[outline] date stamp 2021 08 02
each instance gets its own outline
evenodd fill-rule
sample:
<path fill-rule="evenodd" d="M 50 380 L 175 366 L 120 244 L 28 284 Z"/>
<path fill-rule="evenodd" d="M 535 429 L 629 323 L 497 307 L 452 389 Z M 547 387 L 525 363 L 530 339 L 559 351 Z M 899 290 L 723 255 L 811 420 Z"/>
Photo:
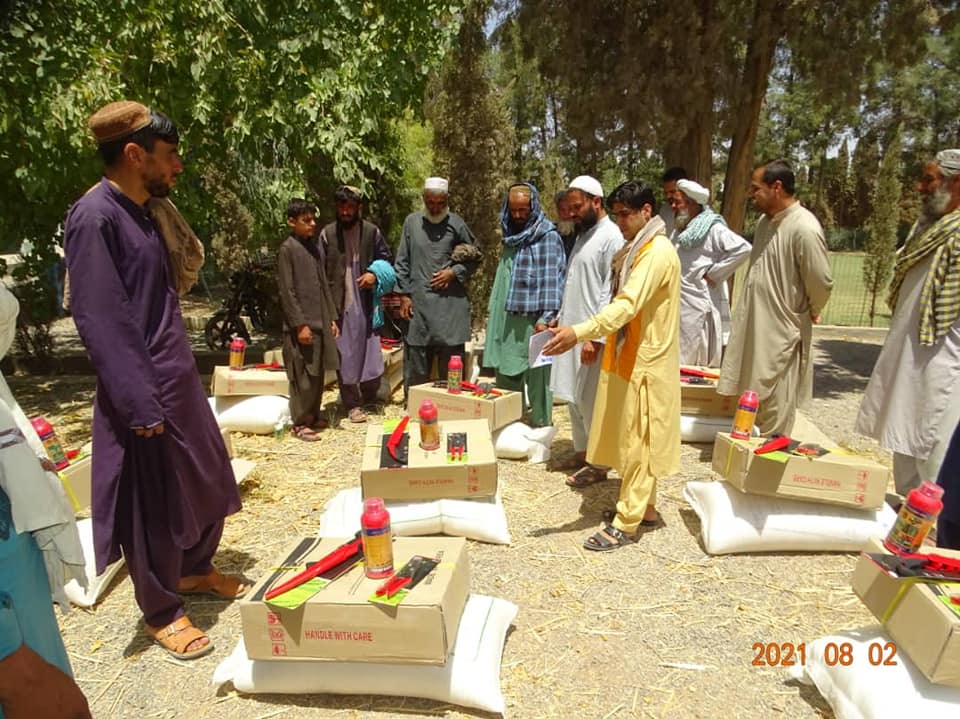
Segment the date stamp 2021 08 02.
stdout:
<path fill-rule="evenodd" d="M 752 645 L 753 657 L 752 666 L 784 667 L 807 664 L 807 647 L 805 643 L 784 642 L 780 643 L 757 642 Z M 827 666 L 851 666 L 854 662 L 853 645 L 849 642 L 828 642 L 822 647 L 823 661 Z M 897 666 L 897 648 L 895 642 L 871 642 L 867 649 L 867 661 L 874 666 Z"/>

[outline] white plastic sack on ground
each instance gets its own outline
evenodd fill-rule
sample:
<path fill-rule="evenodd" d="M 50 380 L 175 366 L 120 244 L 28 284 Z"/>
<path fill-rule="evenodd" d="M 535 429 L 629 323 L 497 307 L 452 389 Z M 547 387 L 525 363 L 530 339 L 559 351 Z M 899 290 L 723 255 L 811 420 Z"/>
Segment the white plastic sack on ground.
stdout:
<path fill-rule="evenodd" d="M 388 502 L 386 506 L 390 514 L 392 531 L 398 536 L 418 536 L 436 534 L 465 537 L 470 539 L 496 544 L 509 544 L 511 540 L 499 491 L 495 498 L 461 499 L 450 499 L 405 503 Z M 320 537 L 342 537 L 351 536 L 360 529 L 360 517 L 362 513 L 362 496 L 360 488 L 344 489 L 326 503 L 320 524 Z"/>
<path fill-rule="evenodd" d="M 681 415 L 680 422 L 681 441 L 689 443 L 713 443 L 718 432 L 730 432 L 733 418 L 716 416 Z M 759 436 L 759 431 L 755 425 L 752 431 L 753 436 Z"/>
<path fill-rule="evenodd" d="M 700 519 L 702 540 L 707 554 L 717 554 L 786 551 L 858 551 L 864 549 L 871 538 L 885 536 L 897 516 L 886 504 L 879 510 L 864 510 L 742 493 L 723 481 L 709 482 L 688 482 L 682 493 Z"/>
<path fill-rule="evenodd" d="M 290 425 L 289 401 L 286 397 L 264 395 L 262 396 L 222 396 L 209 398 L 209 402 L 220 428 L 235 431 L 256 434 L 272 434 L 279 422 Z"/>
<path fill-rule="evenodd" d="M 894 665 L 885 665 L 878 657 L 887 658 L 890 653 L 885 648 L 890 639 L 878 624 L 829 636 L 807 644 L 805 666 L 796 665 L 788 670 L 791 677 L 807 684 L 813 684 L 832 708 L 837 719 L 886 719 L 906 717 L 948 718 L 960 716 L 960 689 L 931 684 L 901 651 L 896 653 Z M 845 667 L 837 660 L 843 643 L 851 644 L 851 661 Z M 829 666 L 823 655 L 828 644 L 833 644 L 827 658 L 835 666 Z"/>
<path fill-rule="evenodd" d="M 506 708 L 500 685 L 500 665 L 506 633 L 517 612 L 517 606 L 503 599 L 472 595 L 466 603 L 453 650 L 445 666 L 428 665 L 301 661 L 253 661 L 248 659 L 242 638 L 233 652 L 214 670 L 213 683 L 216 687 L 229 682 L 241 693 L 317 694 L 324 693 L 418 697 L 501 714 Z"/>
<path fill-rule="evenodd" d="M 511 459 L 525 459 L 532 463 L 540 463 L 548 461 L 551 455 L 550 447 L 558 429 L 554 426 L 538 428 L 532 428 L 518 421 L 506 426 L 493 434 L 495 453 L 498 458 Z"/>
<path fill-rule="evenodd" d="M 124 564 L 123 559 L 107 566 L 103 574 L 97 576 L 92 533 L 92 519 L 77 520 L 77 527 L 86 563 L 86 571 L 88 587 L 85 591 L 76 580 L 72 580 L 65 585 L 65 591 L 72 604 L 81 607 L 88 608 L 93 606 L 97 603 L 111 581 Z"/>

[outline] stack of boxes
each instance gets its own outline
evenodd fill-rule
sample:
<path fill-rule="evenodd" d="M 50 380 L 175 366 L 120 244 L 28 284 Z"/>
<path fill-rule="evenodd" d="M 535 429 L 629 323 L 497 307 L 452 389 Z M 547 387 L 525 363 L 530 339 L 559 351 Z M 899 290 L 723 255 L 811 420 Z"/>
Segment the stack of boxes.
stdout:
<path fill-rule="evenodd" d="M 366 578 L 361 563 L 293 609 L 266 602 L 266 592 L 344 543 L 350 538 L 307 538 L 293 543 L 271 566 L 278 568 L 259 581 L 239 605 L 246 653 L 251 660 L 308 660 L 443 665 L 448 661 L 470 592 L 471 572 L 466 540 L 459 537 L 394 537 L 394 566 L 397 570 L 415 555 L 439 559 L 438 565 L 394 608 L 370 601 L 383 580 Z M 458 395 L 424 384 L 409 391 L 411 421 L 404 430 L 407 437 L 400 451 L 406 454 L 405 463 L 395 462 L 386 446 L 396 425 L 369 425 L 361 467 L 361 489 L 364 497 L 379 497 L 390 503 L 458 499 L 494 500 L 499 486 L 491 430 L 519 419 L 522 409 L 520 394 L 513 392 L 482 398 L 465 393 Z M 441 448 L 430 452 L 420 447 L 420 424 L 416 421 L 419 402 L 428 397 L 437 405 Z M 467 436 L 463 459 L 449 456 L 446 437 L 456 432 Z"/>

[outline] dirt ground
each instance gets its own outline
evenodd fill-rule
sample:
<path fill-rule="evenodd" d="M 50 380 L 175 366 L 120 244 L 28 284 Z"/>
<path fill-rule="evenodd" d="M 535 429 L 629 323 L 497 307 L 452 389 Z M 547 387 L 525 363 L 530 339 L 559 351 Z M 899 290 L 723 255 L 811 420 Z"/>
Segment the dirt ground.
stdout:
<path fill-rule="evenodd" d="M 474 592 L 504 597 L 518 604 L 521 610 L 505 645 L 501 675 L 509 717 L 833 717 L 816 691 L 786 680 L 784 669 L 752 666 L 754 643 L 808 642 L 827 633 L 874 623 L 848 586 L 855 557 L 849 554 L 782 554 L 708 557 L 699 543 L 699 522 L 680 494 L 686 481 L 711 478 L 709 446 L 683 445 L 683 472 L 661 483 L 658 502 L 667 527 L 645 535 L 638 545 L 607 554 L 585 553 L 580 542 L 599 524 L 601 510 L 613 506 L 617 487 L 613 480 L 578 493 L 563 486 L 563 474 L 539 465 L 500 461 L 500 474 L 513 543 L 508 547 L 470 543 Z M 425 700 L 363 696 L 238 695 L 230 686 L 217 690 L 210 685 L 214 668 L 231 651 L 240 634 L 239 610 L 225 602 L 187 598 L 188 613 L 217 643 L 213 654 L 190 663 L 173 660 L 146 640 L 128 577 L 123 571 L 93 611 L 76 610 L 59 620 L 75 672 L 96 717 L 229 717 L 245 719 L 276 717 L 469 717 L 483 714 Z M 244 512 L 229 518 L 217 562 L 220 568 L 258 578 L 292 537 L 316 534 L 323 504 L 341 489 L 357 485 L 364 427 L 342 423 L 315 442 L 233 435 L 236 453 L 259 463 L 242 488 Z M 852 433 L 858 404 L 880 345 L 842 336 L 818 341 L 815 400 L 810 414 L 827 434 L 846 447 L 890 462 L 874 443 Z M 88 439 L 93 380 L 86 377 L 13 377 L 9 383 L 28 415 L 45 414 L 70 447 Z M 555 460 L 572 452 L 565 409 L 556 408 L 555 419 L 560 428 L 554 447 Z M 387 417 L 401 414 L 399 404 L 382 408 Z M 676 669 L 670 663 L 702 666 Z"/>

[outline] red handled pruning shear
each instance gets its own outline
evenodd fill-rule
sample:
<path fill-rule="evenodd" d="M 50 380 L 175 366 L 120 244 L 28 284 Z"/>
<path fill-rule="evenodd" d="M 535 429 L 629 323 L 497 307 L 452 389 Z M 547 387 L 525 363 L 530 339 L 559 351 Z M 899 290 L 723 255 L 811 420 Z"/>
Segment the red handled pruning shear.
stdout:
<path fill-rule="evenodd" d="M 399 463 L 404 464 L 408 463 L 406 454 L 401 456 L 398 449 L 406 430 L 410 417 L 405 414 L 387 440 L 387 450 L 392 459 Z"/>
<path fill-rule="evenodd" d="M 448 457 L 450 461 L 463 461 L 464 457 L 466 442 L 466 437 L 464 433 L 452 433 L 447 436 L 448 452 Z"/>
<path fill-rule="evenodd" d="M 262 363 L 248 364 L 237 367 L 229 367 L 233 371 L 241 371 L 251 369 L 261 369 L 271 371 L 277 371 L 284 370 L 284 367 L 275 361 L 268 363 Z"/>
<path fill-rule="evenodd" d="M 702 370 L 690 367 L 680 367 L 680 374 L 694 377 L 698 377 L 710 379 L 719 379 L 719 373 Z"/>

